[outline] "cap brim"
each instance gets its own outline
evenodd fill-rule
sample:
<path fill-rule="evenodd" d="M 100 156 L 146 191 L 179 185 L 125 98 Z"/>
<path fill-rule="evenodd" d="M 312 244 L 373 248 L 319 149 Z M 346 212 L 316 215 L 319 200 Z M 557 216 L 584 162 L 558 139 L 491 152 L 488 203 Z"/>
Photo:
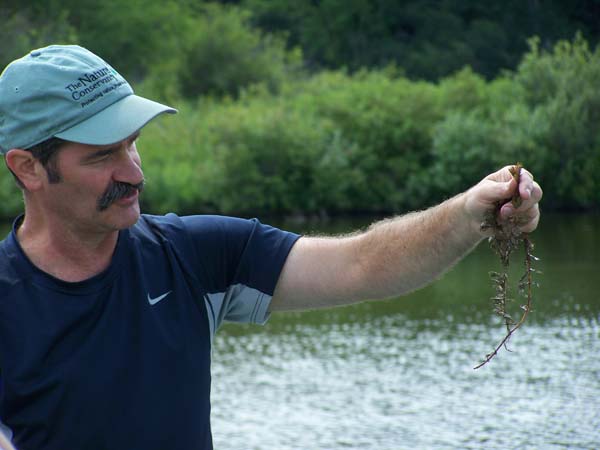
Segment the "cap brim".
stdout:
<path fill-rule="evenodd" d="M 56 134 L 55 137 L 74 142 L 93 145 L 109 145 L 124 140 L 146 125 L 150 120 L 163 113 L 176 113 L 177 109 L 134 95 L 128 95 L 86 120 L 68 129 Z"/>

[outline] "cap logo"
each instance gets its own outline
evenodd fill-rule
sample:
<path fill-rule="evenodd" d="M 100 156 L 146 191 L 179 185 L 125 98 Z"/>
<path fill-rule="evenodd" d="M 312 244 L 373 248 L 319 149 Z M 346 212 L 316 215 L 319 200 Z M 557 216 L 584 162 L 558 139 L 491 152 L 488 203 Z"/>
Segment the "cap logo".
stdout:
<path fill-rule="evenodd" d="M 65 86 L 65 90 L 67 90 L 73 100 L 77 102 L 84 108 L 100 98 L 121 86 L 127 83 L 112 67 L 106 66 L 92 72 L 85 73 L 70 83 Z"/>

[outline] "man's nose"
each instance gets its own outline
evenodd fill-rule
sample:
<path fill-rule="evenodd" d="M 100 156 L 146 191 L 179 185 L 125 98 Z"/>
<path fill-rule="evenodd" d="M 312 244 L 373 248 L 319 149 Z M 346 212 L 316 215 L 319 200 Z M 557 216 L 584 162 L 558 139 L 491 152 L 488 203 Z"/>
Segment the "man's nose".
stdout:
<path fill-rule="evenodd" d="M 141 161 L 137 152 L 138 151 L 126 151 L 116 170 L 114 176 L 115 181 L 125 182 L 134 185 L 140 183 L 145 179 L 141 167 Z"/>

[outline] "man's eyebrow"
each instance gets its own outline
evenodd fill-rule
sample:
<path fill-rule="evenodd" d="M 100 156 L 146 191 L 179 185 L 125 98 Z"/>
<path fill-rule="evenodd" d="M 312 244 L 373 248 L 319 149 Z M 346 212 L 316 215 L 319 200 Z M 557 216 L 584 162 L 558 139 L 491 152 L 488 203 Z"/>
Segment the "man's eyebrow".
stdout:
<path fill-rule="evenodd" d="M 121 141 L 109 147 L 99 150 L 87 155 L 83 158 L 83 162 L 88 162 L 93 160 L 99 158 L 109 155 L 117 151 L 121 148 Z M 133 134 L 126 139 L 127 142 L 130 143 L 134 142 L 141 134 L 139 130 Z"/>

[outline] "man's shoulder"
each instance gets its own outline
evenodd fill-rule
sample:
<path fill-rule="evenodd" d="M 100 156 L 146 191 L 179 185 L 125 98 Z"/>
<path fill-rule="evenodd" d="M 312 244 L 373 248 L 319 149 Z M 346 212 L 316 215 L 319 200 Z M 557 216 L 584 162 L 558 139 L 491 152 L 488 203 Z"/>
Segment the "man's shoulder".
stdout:
<path fill-rule="evenodd" d="M 225 260 L 238 260 L 243 253 L 254 254 L 263 251 L 267 252 L 280 247 L 289 239 L 293 239 L 293 235 L 270 226 L 261 224 L 257 219 L 247 219 L 227 216 L 211 215 L 199 215 L 179 216 L 175 214 L 169 214 L 162 216 L 143 214 L 131 231 L 131 235 L 142 247 L 167 246 L 175 249 L 178 254 L 202 261 L 214 263 Z"/>
<path fill-rule="evenodd" d="M 251 232 L 258 222 L 256 219 L 245 219 L 233 217 L 216 215 L 196 215 L 180 216 L 173 213 L 163 215 L 142 214 L 139 220 L 131 229 L 132 235 L 150 239 L 155 239 L 158 237 L 167 238 L 183 234 L 210 239 L 220 235 L 225 235 L 235 233 L 241 233 L 246 234 Z"/>
<path fill-rule="evenodd" d="M 143 242 L 151 242 L 159 244 L 165 240 L 175 240 L 182 239 L 188 232 L 184 218 L 174 213 L 170 213 L 165 215 L 160 215 L 142 214 L 134 226 L 130 230 L 131 236 Z"/>
<path fill-rule="evenodd" d="M 134 226 L 132 226 L 129 231 L 133 237 L 144 240 L 157 241 L 157 238 L 164 237 L 165 233 L 170 234 L 184 231 L 182 226 L 181 219 L 178 215 L 170 213 L 166 215 L 158 215 L 142 214 Z"/>
<path fill-rule="evenodd" d="M 240 234 L 240 225 L 237 219 L 219 216 L 203 215 L 180 216 L 173 213 L 158 215 L 142 214 L 134 226 L 129 229 L 130 236 L 136 245 L 144 247 L 163 247 L 167 245 L 176 248 L 185 253 L 194 252 L 194 248 L 202 247 L 205 251 L 225 245 L 226 241 L 233 239 Z"/>

